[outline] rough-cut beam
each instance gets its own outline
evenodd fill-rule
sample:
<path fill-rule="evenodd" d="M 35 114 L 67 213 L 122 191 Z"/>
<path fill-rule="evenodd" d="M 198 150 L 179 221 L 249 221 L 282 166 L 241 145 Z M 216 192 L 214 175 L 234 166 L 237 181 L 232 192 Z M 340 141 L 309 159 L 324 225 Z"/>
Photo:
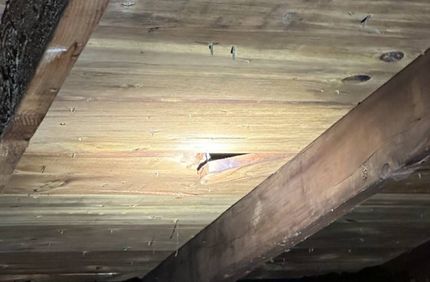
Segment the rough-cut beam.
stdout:
<path fill-rule="evenodd" d="M 261 263 L 290 248 L 338 218 L 376 191 L 384 184 L 409 174 L 419 167 L 428 159 L 430 152 L 430 52 L 426 52 L 369 97 L 324 133 L 294 158 L 224 213 L 216 220 L 146 276 L 142 281 L 172 281 L 181 282 L 234 281 L 244 276 Z"/>
<path fill-rule="evenodd" d="M 4 186 L 26 148 L 30 139 L 41 122 L 77 58 L 83 49 L 104 12 L 109 0 L 16 0 L 7 2 L 2 18 L 0 30 L 1 47 L 0 54 L 0 192 Z"/>

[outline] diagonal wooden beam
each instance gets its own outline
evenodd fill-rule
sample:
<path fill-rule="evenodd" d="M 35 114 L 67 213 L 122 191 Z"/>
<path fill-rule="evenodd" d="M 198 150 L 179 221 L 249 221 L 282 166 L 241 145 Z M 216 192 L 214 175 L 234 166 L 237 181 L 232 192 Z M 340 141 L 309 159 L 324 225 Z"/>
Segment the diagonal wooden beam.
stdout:
<path fill-rule="evenodd" d="M 421 166 L 430 156 L 430 52 L 427 51 L 340 120 L 289 162 L 234 205 L 145 277 L 143 281 L 207 282 L 220 281 L 234 281 L 244 276 L 261 263 L 287 250 L 337 219 L 375 192 L 386 183 L 408 175 Z"/>
<path fill-rule="evenodd" d="M 7 1 L 0 28 L 0 155 L 0 191 L 4 188 L 17 163 L 27 147 L 28 143 L 46 114 L 55 97 L 98 23 L 106 8 L 109 0 L 15 0 Z"/>

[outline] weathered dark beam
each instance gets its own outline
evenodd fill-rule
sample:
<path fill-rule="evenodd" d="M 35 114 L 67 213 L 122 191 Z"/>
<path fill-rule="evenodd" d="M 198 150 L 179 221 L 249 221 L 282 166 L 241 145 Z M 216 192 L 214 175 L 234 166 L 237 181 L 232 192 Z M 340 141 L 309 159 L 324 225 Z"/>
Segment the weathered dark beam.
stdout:
<path fill-rule="evenodd" d="M 263 262 L 287 250 L 337 219 L 374 193 L 386 183 L 407 176 L 422 165 L 430 156 L 430 52 L 426 52 L 360 104 L 318 138 L 294 158 L 258 186 L 224 213 L 216 220 L 163 262 L 145 277 L 142 281 L 170 281 L 181 282 L 234 281 L 244 276 Z"/>
<path fill-rule="evenodd" d="M 2 190 L 34 133 L 44 117 L 76 60 L 82 51 L 104 12 L 109 0 L 17 0 L 7 2 L 2 18 L 0 29 L 0 160 L 0 191 Z"/>

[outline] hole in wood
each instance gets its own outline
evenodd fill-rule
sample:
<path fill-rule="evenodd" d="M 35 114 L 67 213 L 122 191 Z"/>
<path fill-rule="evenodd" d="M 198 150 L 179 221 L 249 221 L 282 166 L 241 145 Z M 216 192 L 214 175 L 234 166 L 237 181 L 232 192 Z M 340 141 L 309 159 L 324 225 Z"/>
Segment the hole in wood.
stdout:
<path fill-rule="evenodd" d="M 292 157 L 292 154 L 288 153 L 237 153 L 233 154 L 229 153 L 198 153 L 195 157 L 196 162 L 193 164 L 197 164 L 197 175 L 199 176 L 201 184 L 217 183 L 234 179 L 243 179 L 244 175 L 247 175 L 246 171 L 247 167 L 256 165 L 263 169 L 264 164 L 276 167 L 279 162 L 284 163 Z"/>
<path fill-rule="evenodd" d="M 383 62 L 391 63 L 400 61 L 404 57 L 404 53 L 400 51 L 391 51 L 389 52 L 384 53 L 380 56 L 380 60 L 385 61 Z"/>
<path fill-rule="evenodd" d="M 197 171 L 199 172 L 207 163 L 218 160 L 223 160 L 232 158 L 238 156 L 245 155 L 245 153 L 238 153 L 234 154 L 230 153 L 206 153 L 205 152 L 204 157 L 197 167 Z"/>
<path fill-rule="evenodd" d="M 364 25 L 368 23 L 371 17 L 371 15 L 367 15 L 367 16 L 363 18 L 360 22 L 363 26 Z"/>
<path fill-rule="evenodd" d="M 362 83 L 370 80 L 371 78 L 371 76 L 365 74 L 361 74 L 359 75 L 355 75 L 347 77 L 343 79 L 342 80 L 343 83 Z"/>

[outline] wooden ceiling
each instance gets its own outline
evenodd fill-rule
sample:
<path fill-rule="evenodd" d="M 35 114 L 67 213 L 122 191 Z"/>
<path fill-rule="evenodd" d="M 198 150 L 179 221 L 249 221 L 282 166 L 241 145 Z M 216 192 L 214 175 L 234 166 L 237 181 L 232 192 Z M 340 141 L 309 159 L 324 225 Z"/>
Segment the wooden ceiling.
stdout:
<path fill-rule="evenodd" d="M 426 0 L 356 1 L 351 0 L 275 1 L 124 0 L 111 2 L 107 12 L 37 132 L 8 185 L 0 197 L 0 281 L 24 279 L 62 281 L 120 280 L 147 272 L 312 141 L 358 103 L 430 46 L 430 2 Z M 425 218 L 429 199 L 427 193 L 428 174 L 420 172 L 418 196 L 403 187 L 376 196 L 353 213 L 304 243 L 296 251 L 297 264 L 270 264 L 254 275 L 267 278 L 277 271 L 286 277 L 336 270 L 356 270 L 368 265 L 378 264 L 419 243 L 427 236 L 428 224 L 419 225 L 411 240 L 391 239 L 405 243 L 400 247 L 384 247 L 380 222 L 391 222 L 385 227 L 406 232 L 416 211 Z M 249 165 L 205 178 L 198 176 L 196 156 L 202 153 L 258 153 L 267 156 Z M 405 54 L 401 61 L 388 63 L 381 60 L 381 54 L 399 50 Z M 404 229 L 398 229 L 389 219 L 392 215 L 405 219 Z M 321 258 L 316 266 L 308 263 L 317 248 Z M 349 245 L 364 243 L 352 257 Z M 207 46 L 215 41 L 213 57 Z M 238 51 L 234 61 L 231 53 L 232 45 Z M 352 232 L 337 227 L 347 223 Z M 418 209 L 410 209 L 417 201 L 423 205 Z M 341 250 L 345 255 L 333 255 L 333 249 Z M 344 79 L 359 75 L 358 80 Z M 324 258 L 331 263 L 319 263 Z M 330 246 L 329 241 L 339 242 Z"/>

